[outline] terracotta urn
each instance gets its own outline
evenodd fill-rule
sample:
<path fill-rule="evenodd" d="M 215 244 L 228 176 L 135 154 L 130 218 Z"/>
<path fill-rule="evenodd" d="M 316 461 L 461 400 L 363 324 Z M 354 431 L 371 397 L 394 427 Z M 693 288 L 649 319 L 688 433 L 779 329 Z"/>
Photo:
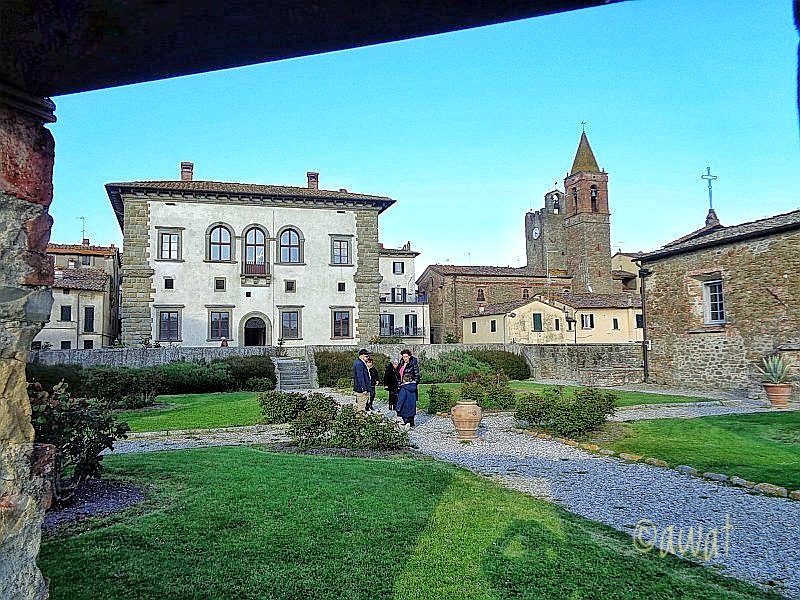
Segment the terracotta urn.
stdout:
<path fill-rule="evenodd" d="M 762 383 L 772 408 L 776 408 L 780 409 L 784 408 L 788 408 L 788 402 L 791 396 L 792 390 L 792 385 L 789 383 L 774 384 L 770 383 Z"/>
<path fill-rule="evenodd" d="M 482 419 L 482 409 L 474 402 L 458 402 L 450 411 L 451 417 L 456 431 L 457 437 L 461 440 L 474 440 L 476 437 L 476 431 Z"/>

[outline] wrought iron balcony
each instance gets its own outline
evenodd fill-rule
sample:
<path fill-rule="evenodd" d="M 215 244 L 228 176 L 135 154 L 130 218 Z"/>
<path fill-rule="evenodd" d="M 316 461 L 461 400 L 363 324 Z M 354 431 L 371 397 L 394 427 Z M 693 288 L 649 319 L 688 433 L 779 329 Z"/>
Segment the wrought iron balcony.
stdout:
<path fill-rule="evenodd" d="M 265 275 L 269 273 L 268 265 L 264 263 L 248 263 L 246 262 L 242 264 L 242 275 Z"/>
<path fill-rule="evenodd" d="M 380 337 L 425 337 L 425 327 L 380 327 Z"/>

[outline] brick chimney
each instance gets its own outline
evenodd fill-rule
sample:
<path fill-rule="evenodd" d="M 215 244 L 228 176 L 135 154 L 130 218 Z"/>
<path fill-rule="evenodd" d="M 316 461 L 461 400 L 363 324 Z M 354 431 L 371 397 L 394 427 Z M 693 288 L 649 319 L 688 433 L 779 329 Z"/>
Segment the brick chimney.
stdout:
<path fill-rule="evenodd" d="M 181 177 L 181 181 L 193 181 L 193 162 L 181 162 L 180 167 Z"/>
<path fill-rule="evenodd" d="M 319 172 L 307 172 L 307 179 L 308 183 L 307 187 L 310 189 L 319 190 Z"/>
<path fill-rule="evenodd" d="M 90 244 L 90 239 L 88 238 L 83 238 L 82 240 L 82 244 L 84 247 L 88 247 Z"/>

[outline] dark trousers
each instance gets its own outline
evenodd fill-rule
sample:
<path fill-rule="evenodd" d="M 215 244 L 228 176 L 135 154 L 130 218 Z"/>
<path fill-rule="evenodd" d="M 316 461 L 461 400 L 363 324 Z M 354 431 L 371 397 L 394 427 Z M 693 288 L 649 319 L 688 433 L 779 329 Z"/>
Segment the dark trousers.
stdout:
<path fill-rule="evenodd" d="M 366 410 L 373 410 L 373 403 L 376 395 L 376 391 L 374 386 L 369 389 L 369 392 L 370 396 L 366 408 Z"/>
<path fill-rule="evenodd" d="M 402 417 L 404 425 L 405 424 L 409 424 L 413 427 L 415 425 L 414 420 L 414 415 L 407 417 Z"/>
<path fill-rule="evenodd" d="M 394 410 L 397 400 L 398 393 L 396 392 L 389 392 L 389 398 L 388 402 L 389 406 L 389 410 Z"/>

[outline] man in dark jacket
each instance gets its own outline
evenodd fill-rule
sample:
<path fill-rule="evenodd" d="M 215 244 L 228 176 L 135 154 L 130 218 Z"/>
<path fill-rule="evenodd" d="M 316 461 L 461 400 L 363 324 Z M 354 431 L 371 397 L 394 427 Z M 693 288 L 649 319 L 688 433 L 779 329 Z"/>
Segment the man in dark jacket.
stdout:
<path fill-rule="evenodd" d="M 370 396 L 371 379 L 366 362 L 369 357 L 369 352 L 363 348 L 359 350 L 358 355 L 353 364 L 353 377 L 355 397 L 355 403 L 358 411 L 365 412 Z"/>

